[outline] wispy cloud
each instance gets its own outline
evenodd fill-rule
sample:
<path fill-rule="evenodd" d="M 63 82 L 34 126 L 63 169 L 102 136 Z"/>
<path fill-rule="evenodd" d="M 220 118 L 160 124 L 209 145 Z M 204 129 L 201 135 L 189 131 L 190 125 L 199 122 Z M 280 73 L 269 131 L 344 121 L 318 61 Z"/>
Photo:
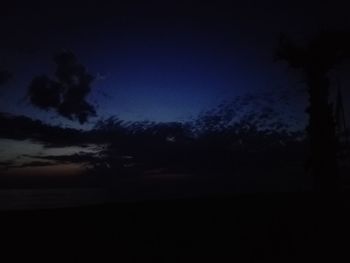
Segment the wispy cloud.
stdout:
<path fill-rule="evenodd" d="M 14 165 L 13 161 L 0 161 L 0 172 L 3 171 L 5 171 L 12 167 Z"/>
<path fill-rule="evenodd" d="M 13 166 L 13 168 L 18 168 L 35 167 L 51 166 L 55 163 L 49 162 L 35 161 L 31 161 L 33 162 L 24 163 L 18 166 Z"/>
<path fill-rule="evenodd" d="M 90 163 L 100 159 L 99 158 L 96 154 L 97 153 L 87 153 L 81 152 L 79 153 L 67 155 L 54 155 L 38 156 L 40 155 L 32 156 L 27 156 L 27 157 L 44 160 L 51 161 L 55 162 L 56 164 L 59 163 L 78 163 L 76 164 Z"/>

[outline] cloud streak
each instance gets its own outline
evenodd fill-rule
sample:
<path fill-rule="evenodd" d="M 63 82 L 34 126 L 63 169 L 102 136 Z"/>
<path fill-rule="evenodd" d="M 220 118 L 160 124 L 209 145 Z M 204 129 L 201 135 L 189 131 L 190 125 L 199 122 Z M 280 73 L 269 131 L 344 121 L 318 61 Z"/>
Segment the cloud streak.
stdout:
<path fill-rule="evenodd" d="M 4 138 L 18 140 L 24 140 L 29 139 L 33 141 L 41 143 L 45 147 L 63 147 L 75 145 L 76 146 L 83 146 L 89 143 L 91 139 L 89 138 L 87 133 L 83 131 L 75 129 L 58 127 L 59 126 L 52 126 L 44 123 L 38 120 L 34 120 L 28 117 L 24 116 L 16 116 L 9 114 L 0 112 L 0 138 Z"/>
<path fill-rule="evenodd" d="M 19 168 L 36 167 L 40 167 L 51 166 L 55 164 L 51 162 L 35 161 L 31 161 L 33 162 L 24 163 L 18 166 L 12 166 L 12 168 Z"/>
<path fill-rule="evenodd" d="M 82 152 L 78 153 L 69 155 L 54 155 L 40 156 L 37 155 L 35 156 L 30 155 L 25 157 L 27 157 L 44 160 L 49 161 L 51 161 L 51 162 L 42 162 L 44 163 L 48 163 L 52 165 L 53 164 L 52 161 L 56 164 L 61 163 L 59 164 L 70 163 L 74 163 L 78 164 L 89 163 L 99 160 L 95 153 L 87 153 Z"/>

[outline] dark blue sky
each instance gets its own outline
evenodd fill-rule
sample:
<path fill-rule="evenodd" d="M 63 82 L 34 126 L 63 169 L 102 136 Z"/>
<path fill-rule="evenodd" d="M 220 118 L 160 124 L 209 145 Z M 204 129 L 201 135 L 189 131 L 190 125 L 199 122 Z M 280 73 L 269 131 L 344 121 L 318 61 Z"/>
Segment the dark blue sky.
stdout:
<path fill-rule="evenodd" d="M 132 1 L 122 4 L 99 1 L 88 3 L 77 1 L 66 4 L 64 1 L 38 1 L 37 4 L 30 3 L 8 6 L 1 18 L 1 30 L 3 34 L 3 47 L 1 51 L 2 64 L 14 73 L 14 79 L 0 91 L 0 111 L 22 114 L 54 123 L 77 125 L 58 116 L 54 112 L 46 113 L 36 109 L 24 100 L 29 83 L 34 76 L 55 71 L 52 61 L 52 54 L 62 48 L 72 49 L 91 73 L 98 76 L 88 100 L 96 105 L 98 116 L 119 115 L 122 119 L 133 120 L 148 119 L 158 121 L 183 120 L 195 115 L 202 110 L 215 106 L 223 100 L 232 98 L 246 92 L 275 89 L 286 89 L 295 95 L 295 86 L 299 85 L 297 75 L 287 71 L 287 66 L 273 62 L 273 52 L 279 32 L 287 32 L 301 41 L 323 28 L 348 28 L 349 24 L 345 7 L 333 0 L 331 4 L 314 1 L 248 1 L 231 3 L 216 1 Z M 304 107 L 303 95 L 299 95 L 295 100 L 296 112 Z"/>

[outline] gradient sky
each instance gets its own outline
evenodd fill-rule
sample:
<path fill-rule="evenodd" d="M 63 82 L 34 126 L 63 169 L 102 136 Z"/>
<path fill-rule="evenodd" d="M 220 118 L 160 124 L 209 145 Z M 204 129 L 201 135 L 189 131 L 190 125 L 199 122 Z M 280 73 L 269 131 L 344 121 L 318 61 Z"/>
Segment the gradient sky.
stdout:
<path fill-rule="evenodd" d="M 283 88 L 290 89 L 293 94 L 295 86 L 301 85 L 296 74 L 288 72 L 287 68 L 273 61 L 273 52 L 279 32 L 285 32 L 302 41 L 322 28 L 348 28 L 349 24 L 344 23 L 348 15 L 344 7 L 334 1 L 327 3 L 315 1 L 248 1 L 241 2 L 199 1 L 123 1 L 123 4 L 94 1 L 88 3 L 80 1 L 67 2 L 63 1 L 33 1 L 19 5 L 11 4 L 1 12 L 1 29 L 4 41 L 0 56 L 2 64 L 14 73 L 14 79 L 5 87 L 0 90 L 0 111 L 26 115 L 52 123 L 61 123 L 75 126 L 79 125 L 66 120 L 53 113 L 46 113 L 34 108 L 25 100 L 26 90 L 31 79 L 36 75 L 53 72 L 52 54 L 63 48 L 73 50 L 83 64 L 87 66 L 90 72 L 98 76 L 88 100 L 96 104 L 99 116 L 119 115 L 122 119 L 133 120 L 148 119 L 158 121 L 183 120 L 195 115 L 200 111 L 214 106 L 224 99 L 229 99 L 246 92 Z M 296 99 L 296 109 L 304 108 L 303 99 Z"/>
<path fill-rule="evenodd" d="M 101 1 L 29 1 L 18 3 L 9 0 L 0 10 L 0 66 L 14 73 L 11 81 L 0 88 L 0 111 L 25 116 L 52 124 L 86 129 L 92 127 L 96 118 L 84 125 L 60 117 L 54 112 L 45 112 L 30 105 L 26 95 L 29 84 L 35 75 L 52 74 L 55 69 L 52 59 L 54 53 L 63 49 L 70 49 L 96 78 L 88 100 L 96 106 L 98 118 L 116 115 L 125 120 L 180 121 L 194 117 L 200 112 L 214 107 L 224 100 L 228 100 L 249 92 L 254 93 L 273 90 L 286 93 L 292 100 L 290 111 L 296 113 L 304 123 L 307 116 L 304 112 L 307 98 L 300 75 L 288 69 L 286 64 L 275 62 L 273 56 L 279 34 L 283 31 L 302 43 L 322 29 L 350 29 L 348 9 L 339 1 L 237 1 L 124 1 L 120 2 Z M 0 138 L 0 147 L 6 147 L 6 152 L 0 150 L 0 162 L 17 159 L 17 165 L 29 160 L 18 160 L 22 155 L 55 155 L 80 153 L 84 148 L 44 149 L 42 145 L 28 141 L 19 143 Z M 339 74 L 344 87 L 350 86 L 350 80 L 346 75 L 347 70 L 341 69 Z M 350 89 L 343 89 L 346 106 L 350 97 Z M 66 167 L 53 167 L 52 171 L 62 171 Z M 40 167 L 44 172 L 47 167 Z M 78 167 L 67 167 L 72 170 Z"/>

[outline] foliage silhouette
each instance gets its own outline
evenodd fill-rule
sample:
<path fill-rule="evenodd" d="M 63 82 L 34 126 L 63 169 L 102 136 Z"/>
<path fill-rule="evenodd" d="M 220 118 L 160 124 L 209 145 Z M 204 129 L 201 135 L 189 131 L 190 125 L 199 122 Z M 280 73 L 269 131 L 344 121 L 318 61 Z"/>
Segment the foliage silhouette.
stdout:
<path fill-rule="evenodd" d="M 96 111 L 93 105 L 92 105 L 85 100 L 91 89 L 91 85 L 94 79 L 92 75 L 88 73 L 85 67 L 79 63 L 75 55 L 69 51 L 64 51 L 54 56 L 54 61 L 56 65 L 55 78 L 51 79 L 46 75 L 38 76 L 33 79 L 29 87 L 28 93 L 30 101 L 34 106 L 44 110 L 55 110 L 60 115 L 71 120 L 77 119 L 81 124 L 85 123 L 90 117 L 96 116 Z"/>
<path fill-rule="evenodd" d="M 269 173 L 283 179 L 284 168 L 296 165 L 302 167 L 301 162 L 304 151 L 304 134 L 300 130 L 292 131 L 283 115 L 272 107 L 266 107 L 270 102 L 271 96 L 258 96 L 247 95 L 222 104 L 215 108 L 201 113 L 197 118 L 187 122 L 158 123 L 149 121 L 131 122 L 124 121 L 115 116 L 97 121 L 95 127 L 90 130 L 79 130 L 52 126 L 23 116 L 17 116 L 1 113 L 0 120 L 4 125 L 0 129 L 0 137 L 18 140 L 30 140 L 40 143 L 45 147 L 85 146 L 94 145 L 98 150 L 92 153 L 84 153 L 56 156 L 26 156 L 39 161 L 25 163 L 23 167 L 28 167 L 52 163 L 61 164 L 74 163 L 86 167 L 86 173 L 107 187 L 116 187 L 120 181 L 127 181 L 141 179 L 154 174 L 164 177 L 168 174 L 187 175 L 195 176 L 198 180 L 229 180 L 234 181 L 237 174 L 256 174 L 257 180 L 269 181 Z M 1 165 L 2 170 L 19 166 L 15 164 L 5 163 Z M 260 174 L 262 169 L 267 176 Z"/>
<path fill-rule="evenodd" d="M 201 177 L 212 176 L 216 177 L 224 176 L 233 178 L 237 172 L 244 173 L 254 172 L 258 174 L 261 171 L 251 169 L 257 167 L 282 171 L 286 165 L 301 163 L 302 157 L 305 149 L 303 132 L 289 130 L 289 124 L 272 108 L 266 108 L 264 103 L 265 97 L 248 95 L 236 99 L 228 103 L 224 103 L 215 108 L 202 113 L 196 119 L 186 123 L 157 123 L 145 121 L 129 123 L 114 117 L 98 121 L 93 132 L 97 137 L 106 139 L 107 146 L 101 153 L 101 159 L 95 159 L 90 172 L 107 175 L 109 185 L 113 185 L 113 181 L 121 180 L 126 177 L 141 176 L 150 171 L 159 171 L 164 174 L 171 173 L 197 175 Z M 263 111 L 255 105 L 259 104 Z"/>

